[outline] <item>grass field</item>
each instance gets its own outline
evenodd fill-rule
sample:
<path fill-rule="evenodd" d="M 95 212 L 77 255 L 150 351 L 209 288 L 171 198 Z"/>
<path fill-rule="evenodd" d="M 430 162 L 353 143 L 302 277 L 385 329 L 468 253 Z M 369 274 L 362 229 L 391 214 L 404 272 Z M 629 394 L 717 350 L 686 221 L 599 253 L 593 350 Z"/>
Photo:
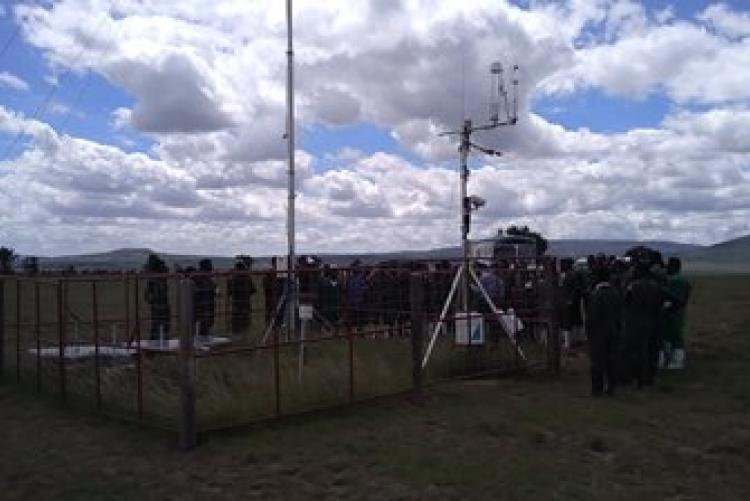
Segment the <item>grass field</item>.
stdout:
<path fill-rule="evenodd" d="M 64 410 L 49 400 L 39 400 L 8 385 L 0 386 L 0 482 L 3 499 L 271 499 L 275 498 L 476 499 L 747 499 L 750 484 L 750 277 L 697 277 L 689 315 L 688 370 L 665 375 L 655 387 L 643 392 L 624 391 L 614 399 L 589 399 L 585 359 L 572 360 L 559 380 L 536 376 L 454 382 L 428 389 L 422 402 L 416 404 L 401 396 L 338 410 L 288 418 L 242 430 L 205 435 L 198 450 L 186 455 L 176 451 L 174 435 L 150 432 Z"/>
<path fill-rule="evenodd" d="M 58 348 L 61 334 L 71 346 L 94 345 L 96 335 L 106 350 L 136 334 L 136 325 L 140 325 L 140 336 L 149 337 L 149 307 L 144 302 L 146 280 L 141 280 L 136 294 L 136 280 L 117 277 L 97 280 L 95 289 L 90 279 L 5 281 L 6 316 L 5 365 L 9 374 L 29 391 L 50 397 L 57 395 L 80 408 L 97 411 L 126 420 L 140 420 L 143 424 L 177 431 L 179 426 L 179 368 L 176 353 L 156 354 L 145 351 L 143 357 L 100 357 L 99 370 L 93 356 L 59 361 Z M 253 321 L 250 329 L 232 333 L 226 294 L 218 294 L 213 333 L 231 338 L 228 352 L 212 351 L 195 358 L 194 371 L 198 428 L 203 431 L 250 423 L 280 414 L 288 415 L 403 392 L 411 388 L 411 341 L 408 336 L 386 337 L 379 333 L 357 333 L 349 340 L 345 326 L 340 325 L 336 335 L 314 323 L 307 330 L 303 368 L 300 364 L 300 345 L 282 343 L 276 356 L 273 336 L 263 342 L 265 299 L 261 293 L 252 296 Z M 423 379 L 429 381 L 491 370 L 515 370 L 519 363 L 507 338 L 497 328 L 488 329 L 488 344 L 469 359 L 464 349 L 455 346 L 450 336 L 439 337 Z M 530 363 L 545 359 L 542 346 L 529 334 L 519 338 Z M 180 314 L 177 307 L 177 281 L 171 278 L 169 292 L 172 316 L 172 337 L 177 335 Z M 41 346 L 50 356 L 36 357 L 37 334 Z M 217 277 L 218 291 L 227 291 L 226 277 Z M 378 321 L 367 324 L 367 330 L 378 332 Z"/>

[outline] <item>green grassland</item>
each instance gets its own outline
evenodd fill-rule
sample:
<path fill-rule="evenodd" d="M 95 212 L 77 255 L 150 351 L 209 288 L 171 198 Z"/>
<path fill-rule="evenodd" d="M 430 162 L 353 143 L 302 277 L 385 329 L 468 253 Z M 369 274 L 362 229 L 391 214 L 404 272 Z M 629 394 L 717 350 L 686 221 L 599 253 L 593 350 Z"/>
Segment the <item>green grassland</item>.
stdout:
<path fill-rule="evenodd" d="M 3 499 L 283 499 L 310 498 L 398 499 L 746 499 L 750 486 L 750 277 L 697 277 L 688 320 L 688 366 L 684 372 L 666 374 L 647 392 L 623 391 L 615 398 L 589 399 L 586 359 L 571 358 L 559 379 L 533 372 L 520 376 L 459 381 L 429 387 L 420 401 L 398 396 L 329 411 L 284 418 L 229 432 L 205 434 L 197 451 L 183 455 L 176 450 L 174 434 L 146 430 L 61 408 L 54 399 L 38 399 L 11 383 L 0 385 L 0 482 Z M 387 373 L 390 358 L 404 364 L 407 351 L 396 349 L 394 356 L 362 362 L 362 373 L 355 376 L 362 388 L 378 388 L 366 373 Z M 337 392 L 348 373 L 339 363 L 327 375 Z M 290 356 L 287 385 L 293 385 L 297 373 Z M 197 368 L 207 377 L 221 378 L 221 370 Z M 252 385 L 242 384 L 232 391 L 250 396 Z"/>

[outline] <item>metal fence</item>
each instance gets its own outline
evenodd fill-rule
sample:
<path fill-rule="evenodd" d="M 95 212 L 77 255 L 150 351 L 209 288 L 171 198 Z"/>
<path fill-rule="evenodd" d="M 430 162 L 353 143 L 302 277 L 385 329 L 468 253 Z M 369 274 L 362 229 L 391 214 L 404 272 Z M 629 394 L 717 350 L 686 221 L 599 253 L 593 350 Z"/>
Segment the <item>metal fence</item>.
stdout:
<path fill-rule="evenodd" d="M 483 338 L 468 342 L 460 330 L 474 325 L 461 319 L 455 304 L 444 304 L 453 283 L 457 266 L 419 263 L 406 266 L 359 266 L 352 268 L 303 268 L 298 271 L 300 314 L 293 338 L 285 325 L 284 274 L 270 270 L 157 275 L 145 274 L 4 277 L 1 290 L 0 359 L 2 377 L 41 395 L 53 395 L 65 403 L 148 425 L 182 432 L 184 444 L 194 443 L 195 433 L 410 391 L 441 380 L 546 366 L 555 368 L 559 360 L 553 265 L 535 266 L 532 272 L 524 263 L 482 271 L 497 276 L 502 287 L 492 291 L 494 306 L 488 306 L 482 287 L 472 287 L 471 306 L 484 321 Z"/>

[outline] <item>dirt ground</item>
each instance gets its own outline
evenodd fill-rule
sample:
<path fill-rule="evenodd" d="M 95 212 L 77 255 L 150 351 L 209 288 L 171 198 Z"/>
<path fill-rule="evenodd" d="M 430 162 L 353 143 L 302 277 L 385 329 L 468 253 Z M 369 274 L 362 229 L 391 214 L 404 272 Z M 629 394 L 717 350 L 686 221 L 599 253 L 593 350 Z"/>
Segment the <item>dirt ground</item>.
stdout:
<path fill-rule="evenodd" d="M 276 422 L 203 437 L 199 449 L 188 454 L 177 452 L 175 436 L 149 431 L 60 408 L 55 402 L 24 394 L 10 384 L 0 385 L 0 499 L 300 499 L 304 498 L 393 499 L 633 499 L 715 500 L 747 499 L 750 484 L 750 277 L 704 277 L 697 279 L 689 314 L 688 365 L 684 372 L 665 374 L 653 388 L 640 392 L 628 389 L 613 398 L 590 399 L 585 359 L 573 360 L 559 379 L 538 375 L 458 382 L 431 388 L 419 405 L 399 396 L 344 409 L 283 419 Z"/>

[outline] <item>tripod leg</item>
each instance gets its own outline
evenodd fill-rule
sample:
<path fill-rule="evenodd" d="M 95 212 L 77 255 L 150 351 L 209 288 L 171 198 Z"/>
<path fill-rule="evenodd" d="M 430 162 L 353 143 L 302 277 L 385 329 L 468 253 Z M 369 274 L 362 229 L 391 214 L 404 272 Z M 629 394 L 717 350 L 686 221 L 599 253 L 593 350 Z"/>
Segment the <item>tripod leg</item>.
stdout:
<path fill-rule="evenodd" d="M 323 316 L 317 309 L 313 308 L 313 315 L 318 319 L 325 330 L 329 332 L 333 331 L 333 327 L 330 321 Z"/>
<path fill-rule="evenodd" d="M 526 361 L 526 357 L 517 341 L 512 334 L 508 332 L 501 320 L 500 312 L 480 282 L 473 269 L 469 268 L 469 272 L 472 279 L 481 292 L 484 299 L 490 307 L 507 336 L 516 349 L 517 352 L 524 361 Z M 514 328 L 514 334 L 518 328 Z"/>
<path fill-rule="evenodd" d="M 267 327 L 261 342 L 261 344 L 265 344 L 270 334 L 275 326 L 279 313 L 286 302 L 286 291 L 280 298 L 274 310 L 274 313 L 270 323 Z"/>
<path fill-rule="evenodd" d="M 422 370 L 426 366 L 428 362 L 439 332 L 444 324 L 446 315 L 451 303 L 461 276 L 463 268 L 463 264 L 457 271 L 455 276 L 449 293 L 445 301 L 440 317 L 433 330 L 433 332 L 422 362 Z"/>

